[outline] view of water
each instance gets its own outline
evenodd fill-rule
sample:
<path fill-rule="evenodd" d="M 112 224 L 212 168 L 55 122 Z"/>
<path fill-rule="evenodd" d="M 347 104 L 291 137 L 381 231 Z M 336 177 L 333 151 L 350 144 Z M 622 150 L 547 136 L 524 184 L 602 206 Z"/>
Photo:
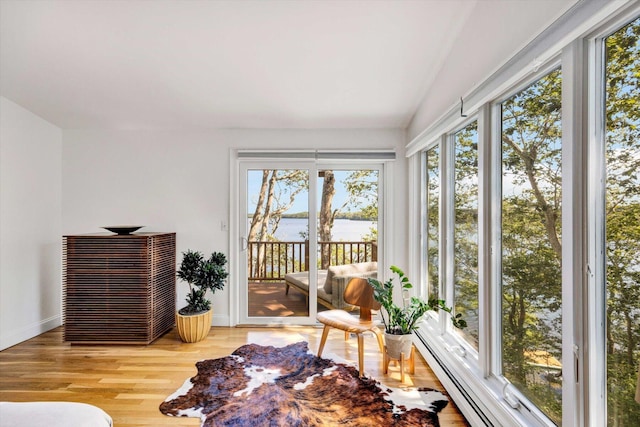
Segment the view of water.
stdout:
<path fill-rule="evenodd" d="M 334 241 L 358 241 L 362 239 L 362 236 L 369 234 L 371 227 L 377 224 L 373 221 L 366 221 L 342 219 L 336 219 L 333 226 L 332 235 Z M 275 235 L 279 240 L 286 241 L 299 241 L 301 238 L 299 233 L 307 231 L 307 218 L 282 218 Z"/>

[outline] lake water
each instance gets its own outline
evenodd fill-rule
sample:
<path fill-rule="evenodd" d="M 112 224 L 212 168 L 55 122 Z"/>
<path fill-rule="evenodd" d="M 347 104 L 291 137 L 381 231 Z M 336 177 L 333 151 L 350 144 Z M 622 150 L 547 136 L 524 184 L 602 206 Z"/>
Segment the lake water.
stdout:
<path fill-rule="evenodd" d="M 376 222 L 372 221 L 366 221 L 342 219 L 335 219 L 332 231 L 332 236 L 334 241 L 358 241 L 362 240 L 362 236 L 369 234 L 372 226 L 376 226 Z M 301 239 L 299 232 L 307 232 L 307 218 L 282 218 L 275 236 L 282 241 L 300 241 Z"/>

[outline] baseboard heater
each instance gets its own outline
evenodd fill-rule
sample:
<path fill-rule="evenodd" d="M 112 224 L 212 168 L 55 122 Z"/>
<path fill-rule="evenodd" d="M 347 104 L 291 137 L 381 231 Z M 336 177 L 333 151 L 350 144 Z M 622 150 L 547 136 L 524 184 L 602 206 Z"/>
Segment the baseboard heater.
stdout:
<path fill-rule="evenodd" d="M 439 369 L 447 376 L 449 382 L 457 389 L 459 393 L 466 401 L 468 405 L 467 406 L 474 411 L 478 419 L 483 422 L 485 426 L 494 426 L 490 419 L 486 416 L 484 412 L 473 397 L 467 391 L 462 383 L 457 378 L 447 366 L 443 363 L 441 358 L 427 345 L 427 341 L 418 331 L 415 334 L 421 343 L 438 365 Z"/>

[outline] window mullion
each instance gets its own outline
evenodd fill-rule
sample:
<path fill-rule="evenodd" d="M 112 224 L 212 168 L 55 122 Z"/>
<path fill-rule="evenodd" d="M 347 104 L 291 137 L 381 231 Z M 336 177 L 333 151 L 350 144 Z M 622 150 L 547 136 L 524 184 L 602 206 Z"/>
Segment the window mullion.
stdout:
<path fill-rule="evenodd" d="M 491 233 L 492 227 L 491 220 L 492 216 L 491 195 L 491 155 L 492 151 L 491 136 L 491 109 L 490 104 L 486 104 L 479 110 L 478 121 L 478 242 L 478 277 L 479 285 L 478 289 L 479 319 L 479 347 L 478 351 L 479 365 L 484 377 L 488 377 L 492 371 L 491 361 L 492 349 L 492 342 L 491 337 L 495 336 L 495 332 L 491 330 L 492 311 L 491 313 L 492 303 L 491 299 L 492 293 L 492 242 Z"/>
<path fill-rule="evenodd" d="M 562 63 L 563 82 L 562 93 L 562 168 L 563 172 L 562 201 L 563 210 L 562 219 L 563 240 L 562 257 L 562 271 L 563 361 L 563 425 L 584 425 L 583 398 L 582 388 L 585 381 L 584 372 L 584 312 L 586 308 L 583 304 L 585 291 L 585 217 L 584 204 L 587 169 L 584 160 L 584 142 L 586 134 L 584 116 L 586 71 L 584 65 L 585 52 L 582 40 L 576 40 L 563 50 Z"/>
<path fill-rule="evenodd" d="M 490 373 L 496 376 L 502 375 L 502 358 L 501 354 L 502 336 L 501 287 L 502 255 L 502 225 L 501 200 L 502 196 L 501 175 L 501 130 L 501 106 L 498 102 L 491 106 L 490 135 L 490 175 L 490 205 L 492 221 L 490 221 L 490 231 L 491 247 L 490 251 L 491 263 L 489 289 L 490 318 L 490 347 L 489 351 L 491 359 L 488 364 L 490 365 Z"/>
<path fill-rule="evenodd" d="M 454 195 L 455 181 L 455 171 L 454 164 L 455 156 L 454 149 L 455 143 L 453 134 L 449 134 L 443 138 L 444 148 L 442 151 L 444 164 L 443 175 L 443 188 L 444 192 L 443 201 L 444 214 L 443 229 L 445 249 L 443 253 L 443 257 L 445 264 L 443 281 L 444 291 L 443 295 L 447 305 L 453 307 L 455 306 L 454 298 L 455 276 L 454 234 L 455 224 Z M 449 330 L 449 322 L 445 321 L 448 315 L 442 310 L 440 319 L 443 324 L 443 331 Z"/>
<path fill-rule="evenodd" d="M 439 238 L 439 276 L 438 299 L 447 299 L 446 289 L 449 278 L 448 256 L 449 237 L 447 207 L 449 205 L 448 198 L 449 193 L 448 188 L 450 186 L 449 177 L 447 173 L 448 168 L 447 166 L 450 156 L 448 150 L 448 136 L 444 135 L 440 138 L 439 145 L 440 156 L 439 161 L 440 187 L 439 202 L 439 221 L 438 219 L 439 228 L 438 232 Z M 437 313 L 440 333 L 444 333 L 446 329 L 443 312 Z"/>
<path fill-rule="evenodd" d="M 588 167 L 591 172 L 588 176 L 588 224 L 587 285 L 589 290 L 585 296 L 585 305 L 593 309 L 587 311 L 587 334 L 585 338 L 590 345 L 585 350 L 585 367 L 586 371 L 584 395 L 587 403 L 585 410 L 587 419 L 593 421 L 590 425 L 606 425 L 606 363 L 605 314 L 606 300 L 604 284 L 606 281 L 604 252 L 599 249 L 605 247 L 604 197 L 606 189 L 605 170 L 604 101 L 604 41 L 598 38 L 589 45 L 589 73 L 593 76 L 589 83 L 589 126 Z"/>

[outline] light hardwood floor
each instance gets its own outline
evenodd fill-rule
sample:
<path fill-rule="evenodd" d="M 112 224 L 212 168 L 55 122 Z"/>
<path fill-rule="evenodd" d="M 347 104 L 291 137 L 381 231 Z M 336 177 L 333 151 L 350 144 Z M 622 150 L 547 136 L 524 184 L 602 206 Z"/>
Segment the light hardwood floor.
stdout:
<path fill-rule="evenodd" d="M 0 352 L 0 401 L 69 401 L 89 403 L 100 407 L 113 416 L 115 427 L 158 426 L 199 426 L 199 420 L 194 418 L 175 418 L 162 415 L 157 408 L 159 404 L 182 385 L 185 380 L 195 374 L 195 361 L 226 356 L 243 344 L 254 343 L 279 346 L 302 340 L 308 341 L 311 351 L 317 351 L 321 329 L 314 327 L 264 328 L 212 328 L 207 339 L 199 343 L 187 344 L 180 342 L 175 331 L 171 331 L 148 346 L 72 346 L 62 341 L 63 328 L 61 327 Z M 382 357 L 377 347 L 375 337 L 365 338 L 365 370 L 391 388 L 401 386 L 398 368 L 392 365 L 387 376 L 382 373 Z M 333 353 L 352 362 L 357 361 L 357 345 L 355 337 L 345 341 L 342 331 L 331 331 L 323 354 Z M 445 390 L 421 357 L 417 354 L 415 375 L 406 375 L 405 384 Z M 439 416 L 442 426 L 469 426 L 452 401 Z"/>

